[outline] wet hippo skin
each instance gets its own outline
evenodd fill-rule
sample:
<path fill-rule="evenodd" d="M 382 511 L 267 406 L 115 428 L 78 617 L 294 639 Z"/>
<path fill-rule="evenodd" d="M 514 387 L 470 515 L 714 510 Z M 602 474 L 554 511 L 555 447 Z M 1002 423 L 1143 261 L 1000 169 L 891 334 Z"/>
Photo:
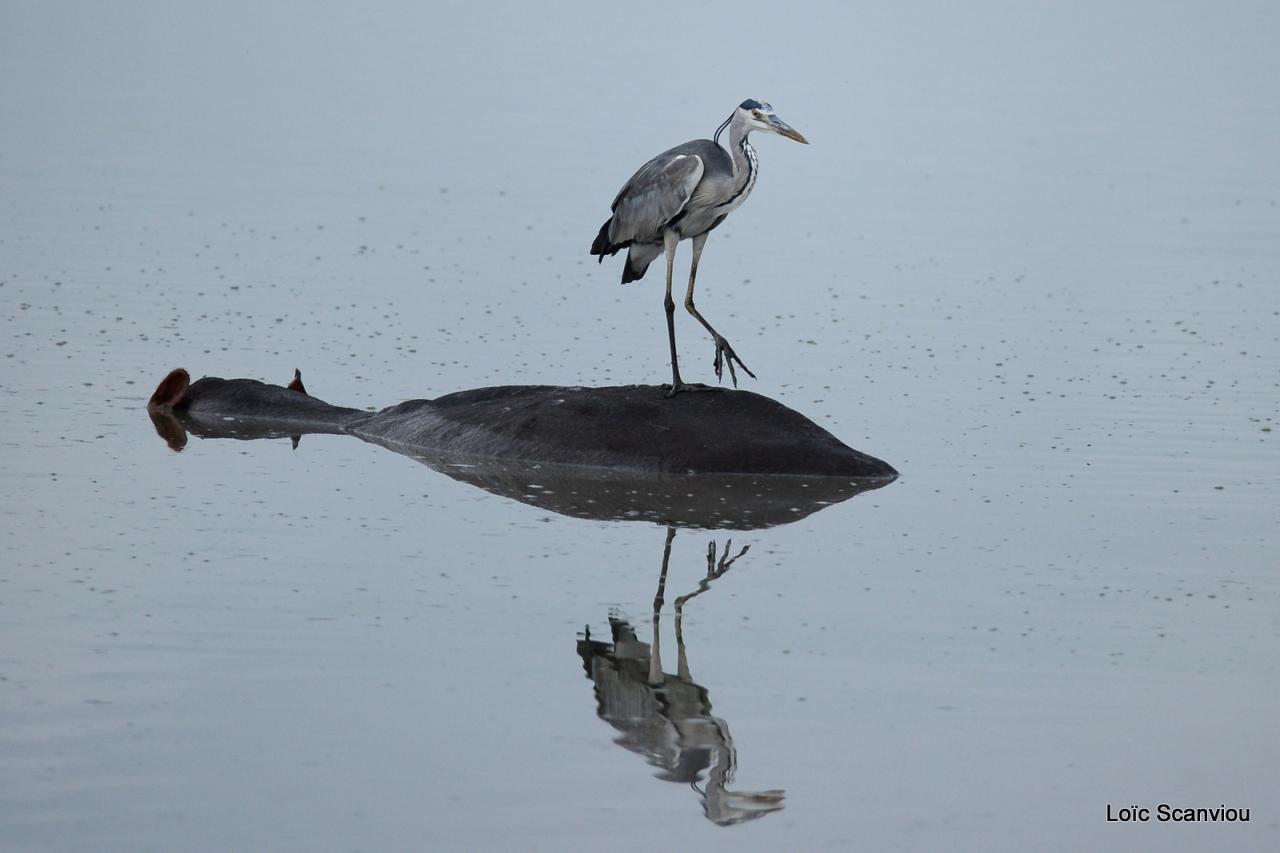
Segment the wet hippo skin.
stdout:
<path fill-rule="evenodd" d="M 454 479 L 519 502 L 572 517 L 599 520 L 652 522 L 674 527 L 760 529 L 791 523 L 863 492 L 889 484 L 897 474 L 886 463 L 852 450 L 804 417 L 767 398 L 744 392 L 687 393 L 666 400 L 660 387 L 577 388 L 514 386 L 465 391 L 435 399 L 410 401 L 376 412 L 333 406 L 306 393 L 298 374 L 287 388 L 248 379 L 203 378 L 193 383 L 181 368 L 162 381 L 148 405 L 153 425 L 173 450 L 182 450 L 190 432 L 200 437 L 248 440 L 290 437 L 296 446 L 304 433 L 348 434 L 407 456 Z"/>
<path fill-rule="evenodd" d="M 689 393 L 666 399 L 660 386 L 567 387 L 553 386 L 505 386 L 462 391 L 430 400 L 411 400 L 373 413 L 332 405 L 298 390 L 247 379 L 203 378 L 191 384 L 185 370 L 177 369 L 162 382 L 148 405 L 153 412 L 170 412 L 195 420 L 215 417 L 242 430 L 254 426 L 283 435 L 310 432 L 346 433 L 403 452 L 480 458 L 508 462 L 582 466 L 663 474 L 724 474 L 891 479 L 898 473 L 887 463 L 848 447 L 809 419 L 774 400 L 751 392 L 730 390 Z"/>

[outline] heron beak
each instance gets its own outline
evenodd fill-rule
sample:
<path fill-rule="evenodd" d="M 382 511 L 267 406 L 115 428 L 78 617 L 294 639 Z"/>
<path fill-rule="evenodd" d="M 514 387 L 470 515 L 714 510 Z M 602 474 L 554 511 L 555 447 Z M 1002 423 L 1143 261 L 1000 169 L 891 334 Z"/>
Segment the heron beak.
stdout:
<path fill-rule="evenodd" d="M 807 139 L 801 134 L 793 128 L 775 116 L 770 119 L 770 123 L 778 134 L 801 143 L 808 144 Z"/>

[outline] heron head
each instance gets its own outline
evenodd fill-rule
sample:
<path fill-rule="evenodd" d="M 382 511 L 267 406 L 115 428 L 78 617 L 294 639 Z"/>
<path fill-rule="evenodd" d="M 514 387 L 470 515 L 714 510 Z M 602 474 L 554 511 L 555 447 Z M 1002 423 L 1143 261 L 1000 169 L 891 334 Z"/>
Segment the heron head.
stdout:
<path fill-rule="evenodd" d="M 778 117 L 770 104 L 748 99 L 739 106 L 738 111 L 748 127 L 752 129 L 778 134 L 799 142 L 807 144 L 807 139 L 797 131 Z"/>

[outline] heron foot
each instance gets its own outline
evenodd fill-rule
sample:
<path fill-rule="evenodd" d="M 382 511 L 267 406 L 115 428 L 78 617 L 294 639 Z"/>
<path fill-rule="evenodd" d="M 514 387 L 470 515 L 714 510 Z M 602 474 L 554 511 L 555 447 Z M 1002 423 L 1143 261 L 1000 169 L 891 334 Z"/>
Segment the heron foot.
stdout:
<path fill-rule="evenodd" d="M 713 364 L 715 373 L 718 381 L 722 381 L 723 367 L 727 364 L 734 387 L 737 388 L 737 379 L 734 367 L 734 361 L 748 375 L 755 379 L 755 375 L 737 355 L 727 340 L 719 334 L 715 334 L 714 338 L 716 346 L 715 358 Z"/>
<path fill-rule="evenodd" d="M 664 396 L 670 398 L 681 392 L 721 391 L 724 389 L 700 383 L 688 383 L 680 382 L 673 385 L 664 384 L 662 387 L 666 390 Z"/>

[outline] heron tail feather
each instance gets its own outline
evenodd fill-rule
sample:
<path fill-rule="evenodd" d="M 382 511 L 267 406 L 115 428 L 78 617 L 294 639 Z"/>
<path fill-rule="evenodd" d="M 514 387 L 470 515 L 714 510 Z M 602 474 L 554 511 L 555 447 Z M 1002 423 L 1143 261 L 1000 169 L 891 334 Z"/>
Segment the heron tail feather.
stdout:
<path fill-rule="evenodd" d="M 613 255 L 623 247 L 620 245 L 611 245 L 609 238 L 609 232 L 612 222 L 612 217 L 602 225 L 591 247 L 590 254 L 599 256 L 598 259 L 602 264 L 605 254 Z"/>
<path fill-rule="evenodd" d="M 631 243 L 629 249 L 621 280 L 623 284 L 640 279 L 644 276 L 651 262 L 663 252 L 663 245 L 653 244 Z"/>

